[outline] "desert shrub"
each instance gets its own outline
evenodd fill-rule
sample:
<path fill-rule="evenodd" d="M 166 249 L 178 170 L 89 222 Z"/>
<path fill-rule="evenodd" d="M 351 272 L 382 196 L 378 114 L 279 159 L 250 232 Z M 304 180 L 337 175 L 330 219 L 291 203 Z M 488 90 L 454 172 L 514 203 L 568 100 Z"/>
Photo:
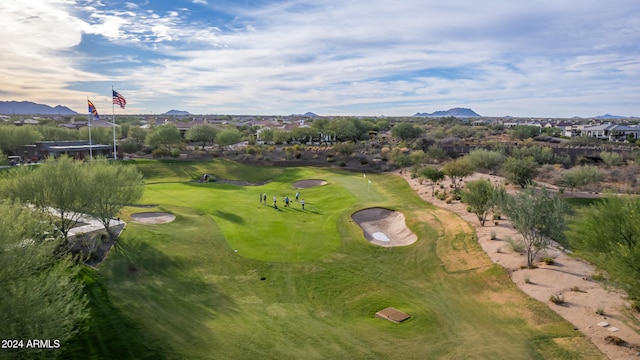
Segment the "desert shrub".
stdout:
<path fill-rule="evenodd" d="M 302 153 L 298 151 L 298 152 L 295 153 L 295 157 L 296 159 L 300 159 L 302 157 Z"/>
<path fill-rule="evenodd" d="M 554 263 L 554 259 L 551 257 L 546 257 L 542 259 L 542 262 L 547 265 L 553 265 Z"/>
<path fill-rule="evenodd" d="M 454 197 L 452 196 L 450 196 L 446 198 L 445 201 L 446 204 L 450 204 L 454 199 Z"/>
<path fill-rule="evenodd" d="M 445 200 L 446 196 L 446 193 L 438 193 L 440 194 L 436 195 L 436 199 L 437 198 L 440 200 Z"/>
<path fill-rule="evenodd" d="M 151 152 L 152 157 L 157 158 L 161 157 L 168 156 L 170 155 L 169 151 L 165 148 L 157 148 Z"/>
<path fill-rule="evenodd" d="M 332 163 L 336 161 L 334 157 L 332 156 L 328 156 L 326 160 L 327 162 Z"/>
<path fill-rule="evenodd" d="M 206 151 L 202 150 L 195 150 L 191 152 L 191 157 L 195 159 L 200 159 L 204 157 L 207 154 Z"/>
<path fill-rule="evenodd" d="M 623 164 L 623 156 L 617 153 L 604 151 L 600 153 L 600 156 L 605 164 L 609 166 L 619 166 Z"/>
<path fill-rule="evenodd" d="M 171 157 L 179 157 L 180 155 L 180 149 L 174 148 L 175 149 L 171 149 L 169 154 L 170 154 Z"/>
<path fill-rule="evenodd" d="M 525 246 L 523 242 L 520 240 L 516 240 L 509 236 L 505 239 L 505 240 L 511 249 L 512 251 L 520 253 L 521 252 L 525 250 Z"/>
<path fill-rule="evenodd" d="M 346 166 L 346 162 L 342 161 L 340 161 L 338 165 L 341 167 L 345 167 Z"/>
<path fill-rule="evenodd" d="M 550 295 L 549 301 L 557 305 L 561 305 L 564 304 L 565 300 L 564 299 L 564 295 L 560 293 L 558 294 L 554 294 Z"/>
<path fill-rule="evenodd" d="M 602 281 L 606 280 L 606 276 L 604 274 L 600 273 L 595 273 L 591 275 L 592 280 L 598 281 Z"/>
<path fill-rule="evenodd" d="M 603 306 L 598 306 L 596 310 L 595 309 L 595 313 L 602 316 L 603 315 L 605 315 L 605 311 Z"/>
<path fill-rule="evenodd" d="M 634 300 L 633 300 L 631 304 L 631 308 L 637 312 L 639 312 L 640 314 L 640 300 L 636 300 L 638 299 Z"/>
<path fill-rule="evenodd" d="M 257 152 L 256 148 L 253 146 L 247 146 L 245 149 L 246 154 L 255 155 Z"/>

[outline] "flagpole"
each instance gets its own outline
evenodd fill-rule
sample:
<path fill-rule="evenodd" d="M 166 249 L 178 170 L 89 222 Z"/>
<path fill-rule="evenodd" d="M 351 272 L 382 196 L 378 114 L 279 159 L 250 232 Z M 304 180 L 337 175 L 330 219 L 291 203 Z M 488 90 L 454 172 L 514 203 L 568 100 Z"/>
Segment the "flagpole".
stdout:
<path fill-rule="evenodd" d="M 88 119 L 89 137 L 89 142 L 90 156 L 90 160 L 93 160 L 92 148 L 91 129 L 91 120 L 92 114 L 89 110 L 88 115 Z M 87 98 L 87 102 L 89 102 L 88 96 Z"/>
<path fill-rule="evenodd" d="M 115 118 L 115 108 L 113 100 L 113 92 L 114 90 L 112 85 L 112 102 L 113 122 L 113 152 L 114 160 L 117 160 L 116 141 L 116 130 L 115 125 L 116 127 Z"/>

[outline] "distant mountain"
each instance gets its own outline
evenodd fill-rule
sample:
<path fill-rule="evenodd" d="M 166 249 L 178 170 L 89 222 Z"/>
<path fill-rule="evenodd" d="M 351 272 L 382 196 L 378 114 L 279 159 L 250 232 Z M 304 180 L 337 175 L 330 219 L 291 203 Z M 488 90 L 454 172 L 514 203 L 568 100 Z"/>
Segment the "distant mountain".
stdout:
<path fill-rule="evenodd" d="M 167 112 L 162 115 L 177 116 L 185 116 L 190 115 L 190 113 L 186 111 L 175 110 L 171 110 Z"/>
<path fill-rule="evenodd" d="M 303 114 L 292 114 L 289 116 L 295 116 L 312 117 L 318 117 L 320 116 L 312 112 L 307 112 Z"/>
<path fill-rule="evenodd" d="M 607 114 L 603 115 L 597 116 L 594 118 L 599 119 L 616 119 L 627 118 L 623 116 L 622 116 Z"/>
<path fill-rule="evenodd" d="M 11 115 L 78 115 L 78 113 L 64 106 L 59 105 L 52 107 L 48 105 L 35 103 L 26 101 L 19 102 L 17 101 L 0 101 L 0 114 Z"/>
<path fill-rule="evenodd" d="M 432 113 L 417 113 L 413 116 L 422 117 L 446 117 L 450 116 L 457 117 L 482 117 L 472 110 L 467 108 L 454 108 L 444 111 L 436 111 Z"/>

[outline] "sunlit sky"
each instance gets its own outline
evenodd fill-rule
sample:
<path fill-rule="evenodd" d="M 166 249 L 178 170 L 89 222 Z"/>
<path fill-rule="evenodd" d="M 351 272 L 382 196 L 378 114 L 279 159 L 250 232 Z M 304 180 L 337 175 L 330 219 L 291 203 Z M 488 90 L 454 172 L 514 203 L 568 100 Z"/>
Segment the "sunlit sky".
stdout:
<path fill-rule="evenodd" d="M 5 0 L 0 3 L 0 101 L 31 101 L 53 106 L 62 105 L 86 114 L 88 97 L 102 114 L 111 112 L 111 86 L 128 100 L 126 110 L 116 109 L 117 114 L 163 113 L 175 108 L 195 114 L 246 114 L 285 115 L 312 112 L 321 115 L 405 116 L 457 107 L 470 108 L 483 116 L 562 117 L 605 115 L 640 116 L 640 3 L 636 0 L 534 0 L 528 1 L 496 0 L 288 0 L 157 0 L 153 1 L 71 0 Z"/>

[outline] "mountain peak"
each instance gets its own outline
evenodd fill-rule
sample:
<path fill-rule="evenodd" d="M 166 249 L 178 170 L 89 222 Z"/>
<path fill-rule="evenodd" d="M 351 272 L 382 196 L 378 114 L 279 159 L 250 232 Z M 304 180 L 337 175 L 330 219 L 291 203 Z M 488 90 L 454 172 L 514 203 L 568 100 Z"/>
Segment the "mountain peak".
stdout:
<path fill-rule="evenodd" d="M 482 117 L 472 110 L 467 108 L 453 108 L 445 111 L 436 111 L 432 113 L 422 113 L 418 112 L 413 116 L 422 117 L 445 117 L 449 116 L 458 117 Z"/>
<path fill-rule="evenodd" d="M 52 107 L 48 105 L 25 101 L 0 101 L 0 114 L 11 115 L 78 115 L 78 113 L 64 106 L 58 105 Z"/>

